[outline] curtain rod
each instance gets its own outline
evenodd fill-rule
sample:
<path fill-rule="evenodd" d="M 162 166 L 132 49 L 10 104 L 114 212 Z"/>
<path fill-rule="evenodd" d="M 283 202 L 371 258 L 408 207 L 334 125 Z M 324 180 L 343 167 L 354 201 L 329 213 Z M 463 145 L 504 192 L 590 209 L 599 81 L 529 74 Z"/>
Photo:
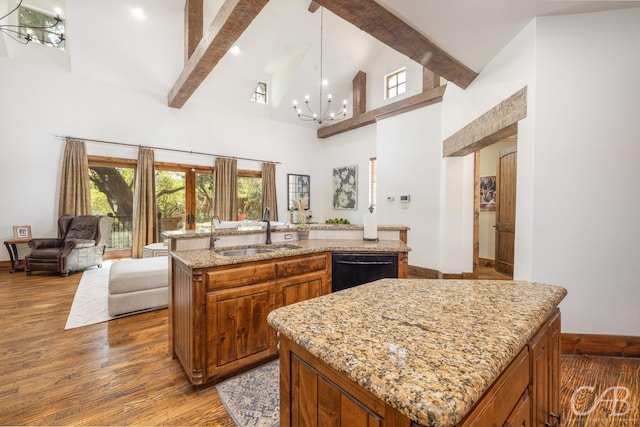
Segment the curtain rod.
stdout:
<path fill-rule="evenodd" d="M 277 164 L 281 164 L 281 162 L 272 161 L 248 158 L 214 154 L 210 153 L 192 151 L 177 149 L 132 144 L 128 143 L 117 142 L 93 139 L 59 135 L 54 135 L 54 137 L 65 139 L 76 139 L 91 142 L 124 146 L 150 148 L 156 150 L 161 150 L 182 153 L 208 156 L 250 161 Z"/>

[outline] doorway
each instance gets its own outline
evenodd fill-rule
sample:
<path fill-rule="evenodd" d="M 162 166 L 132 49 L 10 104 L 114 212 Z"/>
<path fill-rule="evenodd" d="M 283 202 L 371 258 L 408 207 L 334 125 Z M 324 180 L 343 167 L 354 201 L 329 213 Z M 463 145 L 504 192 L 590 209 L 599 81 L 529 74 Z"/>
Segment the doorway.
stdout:
<path fill-rule="evenodd" d="M 484 148 L 476 152 L 475 170 L 476 194 L 474 206 L 474 243 L 473 247 L 474 265 L 473 278 L 511 279 L 513 275 L 513 254 L 515 238 L 515 162 L 513 157 L 504 157 L 506 153 L 515 153 L 517 149 L 517 134 L 516 134 Z M 506 175 L 501 178 L 501 174 Z"/>

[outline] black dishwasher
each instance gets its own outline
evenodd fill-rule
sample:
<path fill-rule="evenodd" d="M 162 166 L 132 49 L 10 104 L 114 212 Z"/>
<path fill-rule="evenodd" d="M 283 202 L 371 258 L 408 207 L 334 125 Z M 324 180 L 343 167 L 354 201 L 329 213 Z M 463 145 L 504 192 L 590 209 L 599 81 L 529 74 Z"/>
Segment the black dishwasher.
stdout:
<path fill-rule="evenodd" d="M 334 253 L 332 257 L 332 292 L 338 291 L 383 278 L 398 278 L 398 253 Z"/>

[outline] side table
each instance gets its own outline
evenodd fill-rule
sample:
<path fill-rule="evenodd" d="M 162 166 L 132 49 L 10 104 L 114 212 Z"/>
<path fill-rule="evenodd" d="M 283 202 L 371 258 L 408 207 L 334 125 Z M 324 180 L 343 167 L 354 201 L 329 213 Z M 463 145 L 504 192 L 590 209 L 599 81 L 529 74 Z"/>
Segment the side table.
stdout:
<path fill-rule="evenodd" d="M 14 273 L 16 271 L 24 271 L 25 267 L 23 260 L 20 260 L 18 253 L 17 244 L 27 244 L 31 239 L 9 239 L 3 242 L 6 247 L 10 257 L 11 265 L 10 273 Z"/>
<path fill-rule="evenodd" d="M 164 256 L 168 255 L 168 246 L 162 242 L 158 243 L 155 243 L 143 246 L 143 258 L 151 257 Z"/>

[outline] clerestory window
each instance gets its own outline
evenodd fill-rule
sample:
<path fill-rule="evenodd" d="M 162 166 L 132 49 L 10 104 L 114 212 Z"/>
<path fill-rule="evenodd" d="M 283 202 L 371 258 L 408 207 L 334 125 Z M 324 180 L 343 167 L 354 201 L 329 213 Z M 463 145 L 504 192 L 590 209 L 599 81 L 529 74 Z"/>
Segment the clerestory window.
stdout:
<path fill-rule="evenodd" d="M 267 83 L 263 82 L 259 82 L 255 89 L 251 99 L 254 102 L 262 104 L 266 104 L 267 102 Z"/>
<path fill-rule="evenodd" d="M 65 30 L 65 22 L 60 18 L 21 6 L 18 11 L 18 18 L 19 32 L 21 37 L 32 42 L 59 48 L 65 50 L 65 44 L 64 34 Z"/>
<path fill-rule="evenodd" d="M 385 76 L 385 98 L 387 99 L 395 97 L 404 94 L 406 91 L 406 69 L 404 68 L 392 73 Z"/>

